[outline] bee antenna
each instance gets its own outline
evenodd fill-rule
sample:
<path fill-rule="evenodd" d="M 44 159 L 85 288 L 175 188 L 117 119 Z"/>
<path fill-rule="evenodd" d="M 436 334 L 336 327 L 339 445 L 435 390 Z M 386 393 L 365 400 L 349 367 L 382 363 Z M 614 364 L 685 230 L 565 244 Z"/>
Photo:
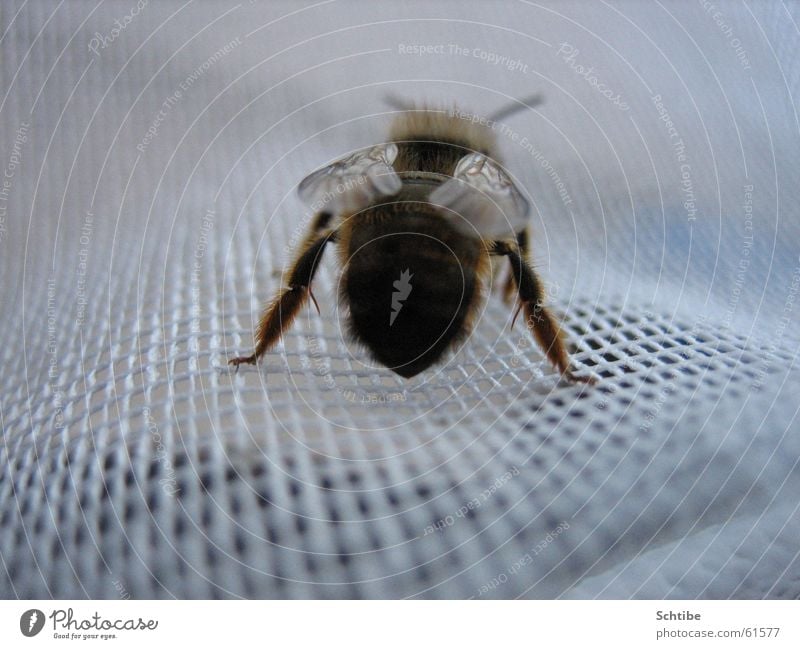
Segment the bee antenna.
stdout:
<path fill-rule="evenodd" d="M 539 93 L 522 99 L 515 99 L 489 116 L 492 121 L 500 121 L 526 108 L 532 108 L 543 103 L 544 99 Z"/>
<path fill-rule="evenodd" d="M 386 103 L 392 108 L 398 110 L 407 111 L 414 110 L 414 106 L 412 102 L 407 101 L 394 94 L 389 94 L 384 97 Z"/>

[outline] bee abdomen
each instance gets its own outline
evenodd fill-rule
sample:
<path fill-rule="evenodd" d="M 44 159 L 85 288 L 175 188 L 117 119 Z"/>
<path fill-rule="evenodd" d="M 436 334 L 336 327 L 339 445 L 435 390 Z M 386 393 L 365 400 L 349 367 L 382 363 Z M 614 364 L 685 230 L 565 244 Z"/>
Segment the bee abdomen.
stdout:
<path fill-rule="evenodd" d="M 445 219 L 427 214 L 420 204 L 418 212 L 379 221 L 365 214 L 353 224 L 341 297 L 350 307 L 350 331 L 354 338 L 365 345 L 376 360 L 406 378 L 416 375 L 440 359 L 442 355 L 468 333 L 472 310 L 480 292 L 477 271 L 482 251 L 479 242 L 460 235 Z"/>

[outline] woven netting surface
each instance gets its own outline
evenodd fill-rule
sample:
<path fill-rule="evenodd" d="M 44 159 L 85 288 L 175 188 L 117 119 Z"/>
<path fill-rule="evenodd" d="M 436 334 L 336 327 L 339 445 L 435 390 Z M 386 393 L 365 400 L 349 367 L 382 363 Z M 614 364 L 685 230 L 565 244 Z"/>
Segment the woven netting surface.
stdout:
<path fill-rule="evenodd" d="M 800 289 L 797 86 L 798 10 L 792 4 L 725 5 L 718 16 L 701 4 L 582 3 L 441 3 L 146 3 L 133 15 L 134 2 L 72 3 L 5 3 L 0 12 L 0 160 L 8 181 L 0 198 L 2 374 L 0 380 L 0 595 L 5 597 L 300 598 L 800 597 L 800 453 L 797 294 Z M 437 367 L 407 381 L 375 364 L 343 334 L 336 254 L 326 257 L 313 286 L 322 314 L 307 308 L 260 365 L 231 372 L 226 359 L 251 350 L 254 325 L 313 216 L 295 195 L 298 182 L 313 169 L 384 138 L 394 110 L 384 99 L 391 95 L 482 114 L 537 91 L 545 103 L 516 114 L 496 136 L 505 161 L 531 201 L 532 257 L 574 350 L 575 369 L 599 377 L 595 386 L 562 383 L 498 294 L 486 295 L 471 336 Z"/>

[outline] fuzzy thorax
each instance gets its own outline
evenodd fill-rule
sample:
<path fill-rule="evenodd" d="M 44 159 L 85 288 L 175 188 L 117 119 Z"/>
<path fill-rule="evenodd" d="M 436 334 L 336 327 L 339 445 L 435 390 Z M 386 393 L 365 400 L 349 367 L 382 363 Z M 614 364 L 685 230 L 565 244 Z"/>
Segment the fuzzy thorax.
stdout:
<path fill-rule="evenodd" d="M 494 153 L 495 135 L 491 129 L 473 118 L 472 114 L 460 111 L 456 108 L 448 109 L 437 109 L 425 107 L 410 108 L 396 118 L 390 130 L 390 140 L 397 142 L 402 142 L 422 140 L 430 140 L 450 143 L 470 150 L 482 152 L 496 159 Z"/>

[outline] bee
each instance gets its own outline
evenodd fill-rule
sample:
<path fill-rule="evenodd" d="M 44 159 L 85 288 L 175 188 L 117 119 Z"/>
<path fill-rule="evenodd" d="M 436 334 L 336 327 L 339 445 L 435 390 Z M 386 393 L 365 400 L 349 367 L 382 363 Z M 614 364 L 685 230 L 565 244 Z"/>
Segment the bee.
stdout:
<path fill-rule="evenodd" d="M 255 334 L 255 352 L 229 360 L 230 365 L 253 364 L 276 343 L 309 299 L 320 309 L 310 287 L 329 244 L 337 246 L 341 275 L 339 300 L 345 311 L 349 336 L 364 347 L 377 362 L 408 380 L 434 365 L 469 335 L 486 293 L 493 281 L 492 258 L 506 258 L 509 270 L 504 290 L 507 302 L 516 297 L 517 306 L 511 327 L 522 310 L 527 328 L 555 368 L 568 380 L 593 383 L 593 378 L 574 375 L 559 323 L 544 303 L 543 284 L 529 262 L 529 204 L 500 162 L 491 124 L 515 111 L 515 107 L 505 108 L 488 119 L 469 119 L 465 113 L 401 105 L 386 142 L 358 151 L 307 176 L 298 186 L 299 198 L 317 209 L 301 249 L 286 273 L 284 287 L 264 309 Z M 524 108 L 532 100 L 522 100 L 517 107 Z"/>

